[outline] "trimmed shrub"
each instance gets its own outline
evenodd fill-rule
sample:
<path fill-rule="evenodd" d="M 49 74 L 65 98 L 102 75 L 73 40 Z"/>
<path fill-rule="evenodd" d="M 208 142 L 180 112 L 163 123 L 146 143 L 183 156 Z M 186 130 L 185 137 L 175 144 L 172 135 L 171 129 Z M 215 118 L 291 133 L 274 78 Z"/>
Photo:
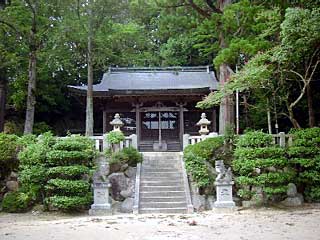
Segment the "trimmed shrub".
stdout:
<path fill-rule="evenodd" d="M 46 123 L 44 122 L 39 122 L 35 123 L 33 128 L 33 132 L 35 135 L 39 135 L 45 133 L 54 131 L 53 130 L 53 128 Z"/>
<path fill-rule="evenodd" d="M 90 169 L 88 167 L 81 165 L 74 165 L 72 166 L 61 166 L 49 168 L 47 173 L 50 178 L 58 178 L 58 177 L 62 179 L 74 179 L 82 177 L 82 176 L 90 173 Z"/>
<path fill-rule="evenodd" d="M 110 131 L 107 135 L 106 137 L 108 142 L 108 143 L 112 144 L 116 144 L 120 143 L 120 142 L 125 140 L 125 138 L 124 134 L 120 131 Z"/>
<path fill-rule="evenodd" d="M 298 187 L 304 191 L 304 194 L 307 200 L 319 202 L 320 200 L 320 128 L 310 128 L 308 129 L 297 130 L 293 131 L 293 146 L 288 149 L 288 153 L 292 166 L 296 168 L 298 172 L 298 177 L 295 181 L 298 183 Z"/>
<path fill-rule="evenodd" d="M 59 179 L 50 179 L 47 183 L 46 187 L 47 194 L 51 195 L 66 196 L 75 196 L 73 195 L 82 196 L 88 194 L 90 187 L 90 185 L 88 181 L 80 180 L 71 180 L 61 179 L 57 178 Z"/>
<path fill-rule="evenodd" d="M 81 209 L 87 209 L 92 201 L 92 194 L 87 195 L 83 197 L 77 196 L 67 197 L 69 196 L 53 196 L 46 199 L 46 204 L 52 207 L 60 210 L 69 212 Z"/>
<path fill-rule="evenodd" d="M 89 150 L 79 151 L 56 150 L 52 150 L 46 154 L 47 164 L 51 166 L 71 165 L 76 164 L 82 164 L 86 165 L 90 164 L 91 160 L 92 160 L 92 156 L 94 152 Z"/>
<path fill-rule="evenodd" d="M 38 201 L 42 202 L 46 193 L 44 188 L 48 177 L 47 172 L 47 168 L 46 153 L 51 149 L 53 144 L 56 142 L 56 138 L 50 133 L 44 133 L 43 135 L 36 138 L 32 135 L 28 135 L 21 140 L 23 146 L 23 150 L 19 153 L 18 157 L 20 162 L 19 168 L 20 170 L 19 174 L 19 178 L 21 185 L 21 191 L 28 194 L 32 196 L 33 202 L 37 200 Z"/>
<path fill-rule="evenodd" d="M 130 148 L 123 148 L 121 151 L 110 154 L 110 164 L 117 164 L 119 163 L 124 164 L 128 164 L 128 165 L 133 167 L 137 165 L 137 163 L 143 162 L 142 161 L 142 154 L 138 152 L 138 150 L 132 147 L 128 147 Z M 108 158 L 108 155 L 107 156 Z"/>
<path fill-rule="evenodd" d="M 79 136 L 70 136 L 70 137 L 58 140 L 56 144 L 52 146 L 52 150 L 46 154 L 47 164 L 50 167 L 47 172 L 49 178 L 45 187 L 46 195 L 45 203 L 49 209 L 56 209 L 64 211 L 72 211 L 88 207 L 92 200 L 89 180 L 88 175 L 90 172 L 90 168 L 93 164 L 93 160 L 96 154 L 94 147 L 94 142 L 88 138 Z"/>
<path fill-rule="evenodd" d="M 223 137 L 216 137 L 214 138 L 209 138 L 199 143 L 192 145 L 187 146 L 184 151 L 184 158 L 187 172 L 191 175 L 192 178 L 200 189 L 206 192 L 212 192 L 214 188 L 213 186 L 214 180 L 216 176 L 210 168 L 215 168 L 210 164 L 213 163 L 215 159 L 222 159 L 227 153 L 223 151 L 219 151 L 224 145 L 224 141 Z"/>
<path fill-rule="evenodd" d="M 3 211 L 13 213 L 26 212 L 30 208 L 32 201 L 32 200 L 31 196 L 27 193 L 22 192 L 18 191 L 19 192 L 10 192 L 6 194 L 5 195 L 2 202 L 2 207 Z"/>
<path fill-rule="evenodd" d="M 237 147 L 256 148 L 262 148 L 272 146 L 272 137 L 270 134 L 266 134 L 261 131 L 250 131 L 252 132 L 247 132 L 238 139 L 237 143 Z"/>
<path fill-rule="evenodd" d="M 18 147 L 18 142 L 17 144 L 18 137 L 14 135 L 4 134 L 5 133 L 0 133 L 0 179 L 2 179 L 6 177 L 10 172 L 18 167 L 17 153 Z"/>
<path fill-rule="evenodd" d="M 275 146 L 272 146 L 272 136 L 259 131 L 255 132 L 249 132 L 239 138 L 236 149 L 234 153 L 235 159 L 232 163 L 233 171 L 237 176 L 235 179 L 236 185 L 238 189 L 238 195 L 245 200 L 254 199 L 256 194 L 256 189 L 260 187 L 266 198 L 274 200 L 280 200 L 285 197 L 285 194 L 287 190 L 287 185 L 294 180 L 296 173 L 294 169 L 290 167 L 289 161 L 286 156 L 286 149 Z"/>

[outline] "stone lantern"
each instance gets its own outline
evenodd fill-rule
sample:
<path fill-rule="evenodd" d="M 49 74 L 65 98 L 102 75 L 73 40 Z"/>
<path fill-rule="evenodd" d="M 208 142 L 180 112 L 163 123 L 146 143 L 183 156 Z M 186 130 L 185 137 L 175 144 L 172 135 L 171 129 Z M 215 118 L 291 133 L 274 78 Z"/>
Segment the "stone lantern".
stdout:
<path fill-rule="evenodd" d="M 120 129 L 124 124 L 120 118 L 120 115 L 117 113 L 116 113 L 113 120 L 109 123 L 113 126 L 113 130 L 116 131 L 121 131 Z"/>
<path fill-rule="evenodd" d="M 201 136 L 204 136 L 208 134 L 209 132 L 208 125 L 212 124 L 211 123 L 211 121 L 210 121 L 206 118 L 206 114 L 204 113 L 201 114 L 201 118 L 200 121 L 195 125 L 200 126 L 200 128 L 199 132 Z"/>

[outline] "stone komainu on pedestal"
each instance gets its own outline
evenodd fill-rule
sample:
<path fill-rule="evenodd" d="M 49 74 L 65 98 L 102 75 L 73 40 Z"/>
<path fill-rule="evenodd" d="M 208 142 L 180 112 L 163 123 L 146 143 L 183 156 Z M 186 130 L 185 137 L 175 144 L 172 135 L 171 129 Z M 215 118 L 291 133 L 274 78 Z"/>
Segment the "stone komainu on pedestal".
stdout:
<path fill-rule="evenodd" d="M 89 215 L 110 215 L 112 212 L 111 208 L 111 204 L 109 202 L 109 189 L 110 185 L 109 181 L 107 177 L 109 172 L 109 168 L 106 162 L 105 158 L 100 156 L 97 160 L 98 164 L 98 168 L 93 177 L 93 182 L 94 198 L 94 202 L 91 206 L 91 208 L 89 211 Z"/>
<path fill-rule="evenodd" d="M 232 180 L 232 175 L 231 168 L 226 169 L 222 160 L 219 160 L 215 162 L 215 167 L 218 174 L 216 178 L 215 184 L 216 188 L 217 199 L 214 205 L 217 208 L 231 208 L 235 207 L 235 204 L 233 200 L 232 191 L 232 187 L 234 183 Z"/>

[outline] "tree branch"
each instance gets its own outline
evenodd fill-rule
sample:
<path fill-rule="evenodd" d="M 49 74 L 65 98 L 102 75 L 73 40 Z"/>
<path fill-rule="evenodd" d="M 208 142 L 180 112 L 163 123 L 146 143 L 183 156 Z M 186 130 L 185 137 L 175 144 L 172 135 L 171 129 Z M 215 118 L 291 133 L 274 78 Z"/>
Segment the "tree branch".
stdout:
<path fill-rule="evenodd" d="M 3 24 L 7 26 L 16 32 L 18 36 L 22 37 L 23 35 L 14 25 L 5 21 L 0 19 L 0 24 Z"/>
<path fill-rule="evenodd" d="M 212 11 L 216 13 L 221 13 L 219 14 L 224 13 L 218 8 L 217 8 L 212 0 L 206 0 L 206 2 L 209 7 Z"/>
<path fill-rule="evenodd" d="M 193 0 L 188 0 L 190 6 L 198 12 L 198 13 L 204 17 L 208 18 L 212 15 L 209 12 L 203 9 L 196 4 L 195 4 Z"/>
<path fill-rule="evenodd" d="M 27 5 L 33 13 L 33 15 L 36 15 L 36 13 L 35 9 L 32 5 L 30 1 L 31 0 L 25 0 L 25 1 Z"/>
<path fill-rule="evenodd" d="M 163 8 L 177 8 L 182 7 L 189 6 L 191 5 L 185 2 L 186 1 L 181 0 L 180 3 L 175 4 L 171 5 L 164 5 L 160 3 L 156 0 L 155 1 L 157 6 Z"/>

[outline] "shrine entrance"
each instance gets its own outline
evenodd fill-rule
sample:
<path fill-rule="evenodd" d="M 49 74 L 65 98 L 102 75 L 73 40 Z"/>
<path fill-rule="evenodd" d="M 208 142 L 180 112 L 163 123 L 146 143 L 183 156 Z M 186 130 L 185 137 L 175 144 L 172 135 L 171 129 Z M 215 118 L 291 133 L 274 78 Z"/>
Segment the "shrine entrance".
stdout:
<path fill-rule="evenodd" d="M 164 107 L 159 103 L 154 107 L 146 107 L 140 109 L 140 130 L 141 128 L 140 137 L 140 146 L 146 150 L 161 151 L 173 150 L 179 151 L 181 148 L 180 137 L 181 139 L 180 126 L 180 120 L 181 118 L 179 108 L 175 107 Z"/>

